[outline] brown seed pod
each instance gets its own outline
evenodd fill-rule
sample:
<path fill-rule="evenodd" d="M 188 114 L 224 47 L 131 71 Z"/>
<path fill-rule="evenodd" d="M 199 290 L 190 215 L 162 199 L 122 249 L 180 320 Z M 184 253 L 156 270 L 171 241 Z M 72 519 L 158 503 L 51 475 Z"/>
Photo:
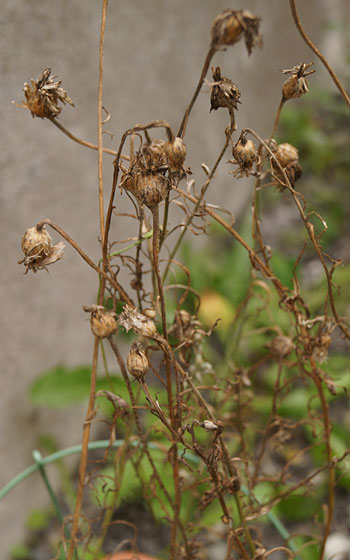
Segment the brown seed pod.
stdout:
<path fill-rule="evenodd" d="M 105 338 L 110 336 L 117 331 L 118 325 L 116 319 L 116 315 L 114 311 L 108 310 L 102 306 L 96 305 L 89 306 L 91 307 L 85 306 L 83 308 L 85 312 L 90 312 L 90 324 L 92 333 L 99 338 Z"/>
<path fill-rule="evenodd" d="M 17 263 L 26 265 L 26 273 L 29 269 L 35 272 L 38 270 L 46 269 L 47 266 L 63 258 L 64 249 L 65 245 L 62 241 L 55 245 L 52 244 L 52 238 L 43 225 L 42 227 L 35 226 L 27 230 L 22 238 L 21 245 L 25 258 Z"/>
<path fill-rule="evenodd" d="M 137 379 L 143 380 L 144 377 L 148 370 L 150 366 L 149 361 L 144 348 L 142 344 L 138 342 L 134 342 L 131 347 L 127 359 L 127 367 L 131 375 Z"/>
<path fill-rule="evenodd" d="M 137 174 L 130 173 L 122 180 L 124 188 L 133 194 L 140 203 L 144 203 L 147 207 L 152 208 L 166 198 L 169 190 L 169 183 L 166 177 L 165 177 L 159 173 L 145 172 L 135 173 Z"/>
<path fill-rule="evenodd" d="M 258 163 L 260 160 L 258 153 L 254 144 L 252 140 L 248 140 L 243 134 L 233 148 L 232 153 L 234 158 L 234 162 L 240 166 L 234 173 L 237 177 L 248 176 L 250 175 L 254 163 Z"/>
<path fill-rule="evenodd" d="M 278 335 L 269 343 L 268 347 L 274 355 L 280 358 L 286 357 L 288 355 L 294 350 L 295 346 L 291 338 L 287 336 Z"/>
<path fill-rule="evenodd" d="M 221 75 L 221 71 L 220 67 L 215 67 L 217 68 L 212 68 L 212 76 L 214 81 L 214 85 L 212 86 L 211 101 L 211 106 L 210 111 L 215 110 L 222 107 L 223 108 L 233 109 L 237 110 L 238 107 L 237 104 L 240 103 L 239 99 L 241 95 L 239 88 L 228 78 Z"/>
<path fill-rule="evenodd" d="M 292 186 L 294 185 L 297 180 L 301 177 L 302 173 L 302 169 L 299 163 L 299 156 L 298 151 L 295 147 L 288 143 L 284 143 L 272 147 L 272 151 L 282 167 L 283 167 L 288 178 Z M 280 169 L 276 163 L 272 158 L 271 162 L 272 168 L 275 176 L 283 182 L 285 181 L 282 173 Z"/>
<path fill-rule="evenodd" d="M 118 324 L 124 328 L 128 332 L 132 329 L 136 333 L 145 337 L 150 337 L 152 338 L 158 334 L 155 323 L 150 319 L 144 315 L 138 312 L 137 309 L 127 304 L 126 304 L 120 314 L 118 318 Z"/>
<path fill-rule="evenodd" d="M 177 137 L 171 142 L 167 142 L 165 147 L 166 153 L 167 163 L 171 172 L 178 172 L 182 170 L 183 166 L 186 156 L 187 152 L 186 145 L 181 137 Z"/>
<path fill-rule="evenodd" d="M 282 87 L 282 97 L 283 101 L 290 99 L 296 98 L 300 97 L 308 91 L 308 83 L 305 77 L 315 72 L 315 70 L 307 71 L 307 69 L 314 63 L 303 63 L 296 66 L 291 69 L 283 70 L 281 71 L 285 74 L 292 74 L 284 83 Z"/>
<path fill-rule="evenodd" d="M 145 145 L 143 149 L 143 153 L 145 158 L 149 160 L 150 164 L 156 168 L 167 165 L 166 151 L 166 147 L 167 143 L 163 140 L 159 139 L 153 139 Z"/>
<path fill-rule="evenodd" d="M 216 47 L 232 45 L 236 43 L 244 33 L 245 43 L 249 54 L 251 54 L 253 47 L 262 45 L 262 38 L 258 31 L 259 29 L 260 19 L 247 10 L 226 10 L 218 15 L 213 22 L 211 29 L 212 45 Z"/>
<path fill-rule="evenodd" d="M 61 86 L 61 82 L 54 82 L 55 76 L 50 77 L 51 72 L 51 68 L 46 68 L 39 77 L 36 82 L 32 79 L 31 84 L 25 83 L 23 89 L 26 101 L 17 105 L 29 109 L 33 117 L 48 118 L 52 119 L 60 114 L 62 108 L 58 106 L 58 101 L 63 104 L 67 103 L 74 107 L 74 105 L 67 93 Z"/>

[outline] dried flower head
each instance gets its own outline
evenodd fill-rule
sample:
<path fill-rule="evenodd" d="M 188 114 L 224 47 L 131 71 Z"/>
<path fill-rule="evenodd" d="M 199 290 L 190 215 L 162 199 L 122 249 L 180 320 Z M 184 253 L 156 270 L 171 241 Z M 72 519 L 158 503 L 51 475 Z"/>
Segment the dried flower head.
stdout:
<path fill-rule="evenodd" d="M 211 28 L 212 45 L 216 47 L 232 45 L 236 43 L 244 33 L 245 42 L 249 55 L 251 54 L 253 47 L 257 46 L 262 47 L 262 38 L 259 32 L 260 19 L 247 10 L 226 10 L 215 18 Z"/>
<path fill-rule="evenodd" d="M 65 244 L 61 241 L 56 245 L 52 244 L 52 238 L 46 230 L 44 225 L 40 226 L 35 226 L 27 230 L 23 236 L 21 241 L 22 250 L 25 256 L 18 264 L 24 264 L 26 268 L 26 274 L 30 268 L 35 273 L 39 270 L 46 269 L 47 266 L 63 258 Z"/>
<path fill-rule="evenodd" d="M 140 342 L 134 342 L 131 347 L 127 359 L 127 367 L 131 375 L 137 379 L 142 380 L 150 367 L 148 358 L 146 354 L 145 350 L 143 346 Z"/>
<path fill-rule="evenodd" d="M 143 147 L 143 152 L 145 159 L 149 161 L 149 165 L 155 168 L 159 168 L 167 165 L 166 152 L 166 146 L 167 142 L 161 139 L 150 139 Z"/>
<path fill-rule="evenodd" d="M 282 98 L 284 101 L 286 100 L 300 97 L 308 91 L 308 83 L 305 77 L 315 72 L 315 70 L 307 71 L 307 70 L 313 63 L 302 63 L 290 69 L 280 70 L 285 74 L 292 74 L 284 83 L 282 87 Z"/>
<path fill-rule="evenodd" d="M 176 137 L 173 141 L 167 142 L 165 147 L 166 153 L 167 164 L 171 172 L 183 172 L 183 166 L 187 153 L 186 145 L 181 137 Z"/>
<path fill-rule="evenodd" d="M 299 157 L 298 150 L 292 145 L 288 143 L 278 144 L 273 140 L 270 144 L 271 149 L 281 166 L 284 170 L 292 186 L 294 186 L 295 182 L 302 176 L 302 169 L 299 163 Z M 275 176 L 283 183 L 285 181 L 282 173 L 278 165 L 271 158 L 271 166 Z"/>
<path fill-rule="evenodd" d="M 74 107 L 74 104 L 66 92 L 61 86 L 61 81 L 57 82 L 53 80 L 57 77 L 55 76 L 50 77 L 51 72 L 51 68 L 46 68 L 39 77 L 36 82 L 31 78 L 31 85 L 25 83 L 23 89 L 26 101 L 17 105 L 29 109 L 33 117 L 47 118 L 51 119 L 57 117 L 60 113 L 62 108 L 58 106 L 58 102 L 65 104 L 67 103 Z"/>
<path fill-rule="evenodd" d="M 312 358 L 317 362 L 321 364 L 327 362 L 328 358 L 328 351 L 331 344 L 331 335 L 327 332 L 322 332 L 316 337 L 312 351 Z"/>
<path fill-rule="evenodd" d="M 137 309 L 127 304 L 126 304 L 120 314 L 118 318 L 118 324 L 124 328 L 128 332 L 132 329 L 136 333 L 145 337 L 153 337 L 157 335 L 157 331 L 155 323 L 150 319 L 144 315 L 138 312 Z"/>
<path fill-rule="evenodd" d="M 118 325 L 116 319 L 116 315 L 114 311 L 106 309 L 102 306 L 96 305 L 89 306 L 83 306 L 83 310 L 90 313 L 90 322 L 91 330 L 94 335 L 99 338 L 105 338 L 110 336 L 117 331 Z"/>
<path fill-rule="evenodd" d="M 248 140 L 244 134 L 242 134 L 232 150 L 233 160 L 230 160 L 230 162 L 239 166 L 233 173 L 237 178 L 244 176 L 249 176 L 252 172 L 253 165 L 260 162 L 260 158 L 258 154 L 257 150 L 252 140 Z"/>
<path fill-rule="evenodd" d="M 138 152 L 132 162 L 129 169 L 123 173 L 120 184 L 120 189 L 125 189 L 134 195 L 137 200 L 151 209 L 165 199 L 169 191 L 170 185 L 169 180 L 164 175 L 164 165 L 161 158 L 157 164 L 153 157 L 148 157 Z"/>
<path fill-rule="evenodd" d="M 212 75 L 214 82 L 212 86 L 211 101 L 211 106 L 210 111 L 215 110 L 221 107 L 231 109 L 238 110 L 237 104 L 241 102 L 239 101 L 241 94 L 239 89 L 230 79 L 226 77 L 221 75 L 221 71 L 220 67 L 213 68 L 212 69 Z"/>
<path fill-rule="evenodd" d="M 268 344 L 268 348 L 270 349 L 272 353 L 279 358 L 282 358 L 287 356 L 294 350 L 295 346 L 291 338 L 287 336 L 278 335 Z"/>

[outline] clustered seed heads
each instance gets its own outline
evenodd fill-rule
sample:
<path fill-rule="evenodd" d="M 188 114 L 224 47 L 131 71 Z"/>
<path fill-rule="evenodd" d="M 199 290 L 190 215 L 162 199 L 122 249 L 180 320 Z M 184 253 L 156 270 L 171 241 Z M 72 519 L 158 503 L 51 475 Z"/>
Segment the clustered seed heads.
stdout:
<path fill-rule="evenodd" d="M 140 204 L 145 204 L 147 207 L 152 208 L 166 198 L 169 191 L 170 185 L 169 180 L 165 177 L 161 168 L 161 163 L 153 165 L 154 158 L 145 158 L 139 151 L 132 162 L 129 170 L 125 171 L 121 179 L 120 188 L 125 189 L 134 195 Z"/>
<path fill-rule="evenodd" d="M 240 137 L 236 144 L 233 146 L 232 153 L 234 159 L 229 161 L 229 163 L 237 164 L 239 167 L 232 173 L 238 178 L 253 174 L 252 169 L 254 164 L 260 164 L 260 159 L 256 147 L 252 140 L 248 140 L 244 134 L 240 136 Z"/>
<path fill-rule="evenodd" d="M 56 245 L 52 244 L 52 238 L 46 230 L 44 225 L 40 226 L 35 226 L 27 230 L 23 236 L 21 244 L 23 252 L 25 256 L 18 264 L 24 264 L 26 268 L 26 274 L 30 269 L 35 273 L 39 270 L 46 269 L 47 266 L 63 258 L 65 244 L 61 241 Z"/>
<path fill-rule="evenodd" d="M 259 32 L 260 19 L 247 10 L 225 10 L 214 19 L 211 30 L 212 44 L 215 47 L 223 47 L 235 44 L 244 35 L 245 42 L 249 55 L 251 54 L 253 47 L 257 46 L 262 47 L 262 38 Z"/>
<path fill-rule="evenodd" d="M 127 367 L 131 375 L 138 380 L 142 381 L 150 366 L 149 361 L 144 348 L 140 342 L 134 342 L 131 347 L 127 359 Z"/>
<path fill-rule="evenodd" d="M 284 170 L 292 186 L 294 186 L 295 182 L 302 176 L 302 169 L 299 163 L 299 154 L 297 148 L 288 143 L 277 144 L 275 141 L 271 141 L 270 144 L 271 149 L 281 166 Z M 278 165 L 271 159 L 271 166 L 274 174 L 283 184 L 284 180 L 283 175 Z"/>
<path fill-rule="evenodd" d="M 282 87 L 282 98 L 284 101 L 289 99 L 298 98 L 304 94 L 308 92 L 308 83 L 305 77 L 315 72 L 315 70 L 307 71 L 307 69 L 314 63 L 302 63 L 290 69 L 280 70 L 285 74 L 292 74 L 284 83 Z"/>
<path fill-rule="evenodd" d="M 99 338 L 107 338 L 117 332 L 118 326 L 116 319 L 116 314 L 114 311 L 106 309 L 102 306 L 96 305 L 90 306 L 83 306 L 84 311 L 90 313 L 90 322 L 91 330 L 94 335 Z"/>
<path fill-rule="evenodd" d="M 270 342 L 268 346 L 270 350 L 273 354 L 279 358 L 283 358 L 287 356 L 295 349 L 295 345 L 290 337 L 282 335 L 278 335 Z"/>
<path fill-rule="evenodd" d="M 62 108 L 58 106 L 58 102 L 65 104 L 67 103 L 74 107 L 74 104 L 66 92 L 61 86 L 61 81 L 57 82 L 53 80 L 57 77 L 55 76 L 50 77 L 51 72 L 51 68 L 46 68 L 35 82 L 32 78 L 31 81 L 31 85 L 25 83 L 23 89 L 26 101 L 18 105 L 19 106 L 29 109 L 33 117 L 47 118 L 51 119 L 57 117 L 60 113 Z"/>
<path fill-rule="evenodd" d="M 219 108 L 238 109 L 237 104 L 242 102 L 239 101 L 241 94 L 239 88 L 228 78 L 221 75 L 221 71 L 220 67 L 213 68 L 212 69 L 212 75 L 214 82 L 212 86 L 211 101 L 211 106 L 210 111 L 215 110 Z"/>
<path fill-rule="evenodd" d="M 158 335 L 157 329 L 155 324 L 153 320 L 149 318 L 137 311 L 137 309 L 127 304 L 126 304 L 120 314 L 118 318 L 118 324 L 124 328 L 128 333 L 131 329 L 136 333 L 147 338 L 152 338 Z"/>

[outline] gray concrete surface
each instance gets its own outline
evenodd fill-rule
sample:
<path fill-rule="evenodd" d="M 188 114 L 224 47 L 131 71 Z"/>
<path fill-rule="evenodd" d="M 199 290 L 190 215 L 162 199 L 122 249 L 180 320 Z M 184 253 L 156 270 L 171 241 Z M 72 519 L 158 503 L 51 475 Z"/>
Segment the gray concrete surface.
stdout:
<path fill-rule="evenodd" d="M 99 254 L 98 231 L 97 155 L 73 143 L 48 122 L 31 118 L 30 113 L 11 104 L 11 100 L 21 101 L 23 82 L 36 78 L 47 65 L 57 74 L 76 105 L 75 109 L 66 106 L 60 121 L 76 135 L 96 142 L 98 51 L 101 1 L 2 0 L 0 14 L 1 132 L 0 141 L 1 174 L 0 207 L 1 235 L 0 331 L 1 335 L 0 447 L 1 451 L 0 487 L 32 462 L 31 453 L 36 446 L 39 433 L 53 433 L 62 447 L 79 443 L 84 415 L 83 405 L 59 411 L 34 408 L 27 399 L 28 387 L 39 372 L 60 363 L 70 365 L 88 363 L 91 355 L 91 336 L 81 307 L 94 301 L 97 284 L 95 274 L 67 247 L 65 259 L 46 272 L 25 275 L 16 261 L 21 258 L 20 240 L 25 230 L 45 216 L 59 223 L 96 261 Z M 302 61 L 314 61 L 317 72 L 311 79 L 311 84 L 333 88 L 324 69 L 303 43 L 292 23 L 288 2 L 279 0 L 249 0 L 239 4 L 220 0 L 147 0 L 122 1 L 110 0 L 105 45 L 104 104 L 112 114 L 108 127 L 115 133 L 115 141 L 105 137 L 106 146 L 116 147 L 122 131 L 135 123 L 164 118 L 176 129 L 196 84 L 208 45 L 211 20 L 223 9 L 244 7 L 262 16 L 263 51 L 257 50 L 248 58 L 243 42 L 216 56 L 213 62 L 239 85 L 243 97 L 238 116 L 238 127 L 251 126 L 264 136 L 269 133 L 283 78 L 277 69 L 290 67 Z M 302 20 L 315 42 L 326 49 L 335 68 L 342 73 L 344 67 L 346 48 L 342 27 L 326 28 L 330 19 L 341 24 L 348 16 L 349 6 L 346 0 L 312 0 L 299 3 Z M 201 161 L 211 165 L 220 149 L 226 118 L 225 112 L 209 113 L 209 94 L 202 92 L 191 116 L 187 135 L 188 159 L 195 177 L 202 178 Z M 24 522 L 30 509 L 48 503 L 44 488 L 36 474 L 21 484 L 0 505 L 0 558 L 6 558 L 8 549 L 25 536 Z M 250 189 L 228 177 L 224 167 L 208 198 L 238 213 Z M 104 176 L 107 192 L 111 182 L 112 158 L 106 155 Z M 115 219 L 113 234 L 117 239 L 125 235 L 122 223 Z"/>

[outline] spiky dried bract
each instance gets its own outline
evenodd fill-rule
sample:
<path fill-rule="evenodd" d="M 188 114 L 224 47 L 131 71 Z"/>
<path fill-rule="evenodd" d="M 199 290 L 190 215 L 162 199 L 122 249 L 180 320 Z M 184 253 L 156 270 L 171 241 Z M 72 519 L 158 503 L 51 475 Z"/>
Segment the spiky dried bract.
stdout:
<path fill-rule="evenodd" d="M 132 193 L 138 201 L 151 209 L 165 199 L 169 191 L 170 185 L 169 180 L 163 175 L 163 164 L 159 164 L 154 165 L 153 158 L 150 160 L 146 159 L 144 155 L 138 152 L 129 169 L 122 176 L 120 184 L 120 188 L 125 189 Z"/>
<path fill-rule="evenodd" d="M 249 55 L 251 54 L 253 47 L 257 46 L 262 47 L 262 38 L 259 32 L 260 19 L 247 10 L 226 10 L 215 18 L 211 28 L 212 45 L 216 47 L 232 45 L 236 43 L 244 33 L 245 42 Z"/>
<path fill-rule="evenodd" d="M 284 101 L 289 99 L 298 98 L 300 97 L 308 91 L 308 83 L 305 77 L 315 72 L 314 70 L 307 72 L 308 68 L 314 63 L 302 63 L 290 69 L 280 70 L 285 74 L 292 74 L 284 83 L 282 87 L 282 98 Z"/>
<path fill-rule="evenodd" d="M 26 101 L 18 105 L 20 106 L 29 109 L 33 117 L 47 118 L 51 119 L 57 117 L 63 109 L 57 105 L 60 101 L 63 105 L 67 103 L 74 107 L 74 104 L 66 92 L 61 86 L 61 81 L 57 82 L 53 81 L 57 76 L 50 76 L 51 72 L 51 68 L 46 68 L 35 82 L 32 78 L 31 80 L 31 84 L 25 83 L 23 89 Z"/>
<path fill-rule="evenodd" d="M 131 375 L 137 379 L 142 380 L 150 367 L 148 358 L 146 354 L 145 350 L 143 346 L 140 342 L 134 342 L 131 347 L 127 359 L 127 367 Z"/>
<path fill-rule="evenodd" d="M 96 305 L 90 306 L 84 306 L 83 310 L 90 313 L 90 322 L 91 330 L 94 335 L 99 338 L 106 338 L 117 332 L 118 326 L 116 319 L 116 314 L 114 311 L 106 309 L 102 306 Z"/>
<path fill-rule="evenodd" d="M 183 171 L 183 164 L 184 164 L 187 152 L 186 145 L 182 138 L 177 137 L 171 142 L 167 142 L 165 147 L 167 164 L 171 172 L 175 173 Z"/>
<path fill-rule="evenodd" d="M 302 173 L 302 169 L 299 163 L 299 154 L 297 149 L 292 145 L 288 143 L 277 144 L 274 142 L 270 144 L 275 156 L 280 164 L 283 168 L 292 186 L 294 186 L 295 182 L 301 177 Z M 282 173 L 280 169 L 276 163 L 271 158 L 271 165 L 274 173 L 277 178 L 284 182 L 284 178 Z"/>
<path fill-rule="evenodd" d="M 128 333 L 131 329 L 137 334 L 147 337 L 151 338 L 157 335 L 157 331 L 155 323 L 150 319 L 144 315 L 137 311 L 137 309 L 127 304 L 126 304 L 120 314 L 118 318 L 118 324 L 124 328 Z"/>
<path fill-rule="evenodd" d="M 316 338 L 312 351 L 312 358 L 317 362 L 321 364 L 327 362 L 328 358 L 328 354 L 329 348 L 331 344 L 331 337 L 328 332 L 324 332 L 319 334 Z"/>
<path fill-rule="evenodd" d="M 294 350 L 295 346 L 291 338 L 287 336 L 281 335 L 277 335 L 268 345 L 268 347 L 275 356 L 282 358 L 287 356 Z"/>
<path fill-rule="evenodd" d="M 215 67 L 217 68 L 212 68 L 212 75 L 214 82 L 212 87 L 211 100 L 211 106 L 210 111 L 215 110 L 222 107 L 223 108 L 233 109 L 237 110 L 238 108 L 237 104 L 241 102 L 239 101 L 241 94 L 239 88 L 228 78 L 221 75 L 221 71 L 220 67 Z"/>
<path fill-rule="evenodd" d="M 250 175 L 252 171 L 253 165 L 260 162 L 260 158 L 257 151 L 255 145 L 252 140 L 248 140 L 246 136 L 242 135 L 232 149 L 232 153 L 234 160 L 229 161 L 240 166 L 232 173 L 238 178 Z"/>
<path fill-rule="evenodd" d="M 24 264 L 26 268 L 26 274 L 30 269 L 35 273 L 39 270 L 45 269 L 48 266 L 63 258 L 65 244 L 61 241 L 56 245 L 52 244 L 52 238 L 45 228 L 45 226 L 40 227 L 34 226 L 26 231 L 22 238 L 21 245 L 25 258 L 18 262 L 18 264 Z"/>

